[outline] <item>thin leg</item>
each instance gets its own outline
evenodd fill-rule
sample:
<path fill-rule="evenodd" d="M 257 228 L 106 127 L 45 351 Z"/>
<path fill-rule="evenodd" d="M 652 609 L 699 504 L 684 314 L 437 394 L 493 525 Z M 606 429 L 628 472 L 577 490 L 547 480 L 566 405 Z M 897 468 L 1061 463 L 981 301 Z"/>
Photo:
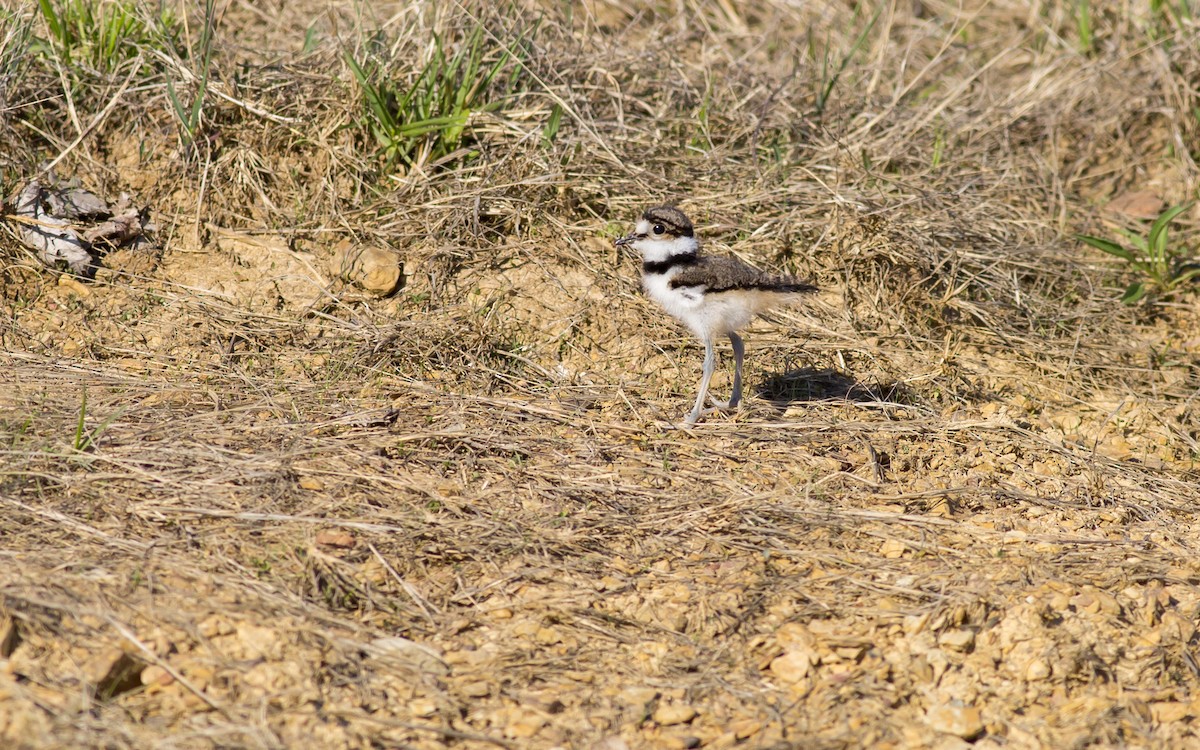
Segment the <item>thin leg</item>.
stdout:
<path fill-rule="evenodd" d="M 726 410 L 736 408 L 742 397 L 742 365 L 744 357 L 744 343 L 740 336 L 735 332 L 728 333 L 731 342 L 735 358 L 735 370 L 731 398 L 727 401 L 719 400 L 709 397 L 715 411 Z"/>
<path fill-rule="evenodd" d="M 742 395 L 742 374 L 744 354 L 745 350 L 742 338 L 735 331 L 728 334 L 733 349 L 735 360 L 735 370 L 732 388 L 732 393 L 728 404 L 729 408 L 733 408 L 737 406 L 741 399 Z"/>
<path fill-rule="evenodd" d="M 688 424 L 694 424 L 704 412 L 703 408 L 708 392 L 710 382 L 715 370 L 715 350 L 712 337 L 705 337 L 705 355 L 702 378 L 700 382 L 697 399 L 693 408 L 684 421 Z"/>

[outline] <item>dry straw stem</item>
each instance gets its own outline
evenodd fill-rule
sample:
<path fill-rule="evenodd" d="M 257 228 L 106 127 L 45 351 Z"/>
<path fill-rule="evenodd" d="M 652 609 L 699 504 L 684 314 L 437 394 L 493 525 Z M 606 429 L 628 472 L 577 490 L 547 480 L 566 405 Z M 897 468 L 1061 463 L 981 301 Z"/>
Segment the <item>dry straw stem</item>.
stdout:
<path fill-rule="evenodd" d="M 5 515 L 0 589 L 0 744 L 27 747 L 494 747 L 905 747 L 968 741 L 986 747 L 1179 746 L 1194 741 L 1200 480 L 1197 463 L 1200 326 L 1194 285 L 1130 308 L 1116 301 L 1130 279 L 1121 264 L 1072 238 L 1146 229 L 1120 206 L 1196 199 L 1200 35 L 1189 3 L 1090 4 L 1090 43 L 1081 43 L 1077 3 L 698 3 L 294 3 L 269 15 L 251 3 L 218 4 L 207 79 L 197 50 L 151 42 L 111 72 L 80 70 L 7 31 L 0 47 L 0 188 L 8 196 L 55 156 L 54 173 L 111 198 L 126 190 L 154 209 L 162 252 L 112 251 L 91 283 L 35 266 L 7 223 L 0 237 L 0 499 Z M 676 428 L 700 373 L 697 345 L 639 293 L 638 264 L 610 244 L 647 205 L 676 201 L 693 217 L 707 249 L 817 281 L 818 299 L 749 331 L 747 407 L 687 431 Z M 430 60 L 434 32 L 453 54 L 483 24 L 484 64 L 525 33 L 529 50 L 485 89 L 489 110 L 471 114 L 459 150 L 405 171 L 380 159 L 346 52 L 372 49 L 404 91 Z M 333 250 L 341 239 L 398 250 L 407 284 L 385 299 L 339 279 Z M 191 162 L 186 163 L 167 85 L 208 81 Z M 1172 241 L 1196 248 L 1195 208 L 1172 224 Z M 41 18 L 2 11 L 44 38 Z M 205 21 L 186 7 L 192 38 Z"/>

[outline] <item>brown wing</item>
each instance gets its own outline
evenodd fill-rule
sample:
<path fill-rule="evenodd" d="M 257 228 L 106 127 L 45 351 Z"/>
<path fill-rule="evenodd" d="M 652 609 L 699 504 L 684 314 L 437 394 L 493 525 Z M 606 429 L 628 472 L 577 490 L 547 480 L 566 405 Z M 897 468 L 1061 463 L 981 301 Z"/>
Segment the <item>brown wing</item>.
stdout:
<path fill-rule="evenodd" d="M 686 287 L 700 287 L 709 292 L 717 292 L 749 289 L 793 293 L 815 291 L 815 287 L 790 276 L 771 275 L 732 258 L 708 256 L 702 256 L 693 264 L 686 267 L 671 279 L 670 284 L 671 288 Z"/>

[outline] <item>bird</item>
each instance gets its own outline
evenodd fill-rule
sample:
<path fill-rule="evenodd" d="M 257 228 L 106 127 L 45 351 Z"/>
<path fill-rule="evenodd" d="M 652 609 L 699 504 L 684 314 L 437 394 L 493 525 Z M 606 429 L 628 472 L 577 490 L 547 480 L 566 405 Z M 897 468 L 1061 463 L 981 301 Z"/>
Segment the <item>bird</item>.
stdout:
<path fill-rule="evenodd" d="M 758 315 L 817 290 L 815 286 L 792 276 L 769 274 L 733 258 L 703 255 L 691 221 L 683 211 L 671 204 L 647 208 L 630 233 L 615 240 L 615 245 L 640 252 L 642 259 L 642 282 L 645 292 L 670 314 L 688 327 L 705 345 L 705 357 L 695 405 L 685 417 L 685 425 L 691 426 L 708 414 L 736 408 L 742 399 L 742 372 L 745 348 L 739 332 Z M 721 336 L 728 336 L 736 362 L 731 396 L 727 403 L 713 399 L 714 408 L 704 409 L 711 379 L 716 367 L 715 340 Z"/>

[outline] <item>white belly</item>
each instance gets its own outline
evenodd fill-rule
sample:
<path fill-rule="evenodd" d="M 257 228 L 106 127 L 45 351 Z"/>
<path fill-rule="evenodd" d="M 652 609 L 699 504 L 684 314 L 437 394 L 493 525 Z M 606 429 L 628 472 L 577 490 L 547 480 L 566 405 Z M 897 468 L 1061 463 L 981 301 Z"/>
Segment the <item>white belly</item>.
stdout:
<path fill-rule="evenodd" d="M 686 287 L 672 288 L 670 284 L 670 274 L 656 274 L 643 278 L 644 288 L 649 296 L 664 307 L 667 312 L 685 324 L 701 339 L 728 334 L 747 326 L 757 313 L 765 310 L 775 302 L 772 293 L 752 290 L 739 290 L 704 294 L 698 287 Z"/>

